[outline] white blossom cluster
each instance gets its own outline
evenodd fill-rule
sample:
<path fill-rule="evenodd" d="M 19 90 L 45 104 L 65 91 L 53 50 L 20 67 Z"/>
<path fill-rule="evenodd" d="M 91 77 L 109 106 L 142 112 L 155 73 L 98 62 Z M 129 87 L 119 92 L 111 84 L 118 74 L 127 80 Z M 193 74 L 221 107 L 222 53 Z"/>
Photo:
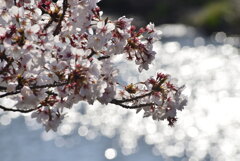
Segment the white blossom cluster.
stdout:
<path fill-rule="evenodd" d="M 151 78 L 145 81 L 125 86 L 121 85 L 118 81 L 118 70 L 112 60 L 116 56 L 120 54 L 124 55 L 124 59 L 135 61 L 140 73 L 144 68 L 146 71 L 157 53 L 153 51 L 153 43 L 159 39 L 159 35 L 155 29 L 152 23 L 143 28 L 137 29 L 131 23 L 133 19 L 122 17 L 114 21 L 102 17 L 102 12 L 97 5 L 98 0 L 60 0 L 56 1 L 46 0 L 19 0 L 5 1 L 1 0 L 0 11 L 0 98 L 8 97 L 17 102 L 14 108 L 0 106 L 4 111 L 33 112 L 31 116 L 44 125 L 47 131 L 51 129 L 56 131 L 58 126 L 64 117 L 64 108 L 71 108 L 73 104 L 77 103 L 80 101 L 87 101 L 90 105 L 97 101 L 103 104 L 113 103 L 124 108 L 137 109 L 138 113 L 142 108 L 145 112 L 144 117 L 152 116 L 154 120 L 162 120 L 167 119 L 172 126 L 176 119 L 176 110 L 182 110 L 187 101 L 181 94 L 183 87 L 178 87 L 171 83 L 170 76 L 160 73 L 155 78 Z"/>

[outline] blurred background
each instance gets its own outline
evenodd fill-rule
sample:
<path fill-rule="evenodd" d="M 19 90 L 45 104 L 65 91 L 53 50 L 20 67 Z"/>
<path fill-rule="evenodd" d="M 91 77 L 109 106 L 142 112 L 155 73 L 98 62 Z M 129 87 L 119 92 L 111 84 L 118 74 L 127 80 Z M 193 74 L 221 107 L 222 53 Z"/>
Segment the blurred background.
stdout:
<path fill-rule="evenodd" d="M 120 61 L 122 57 L 117 57 L 114 61 L 118 66 L 120 73 L 119 79 L 124 80 L 129 83 L 145 80 L 159 72 L 167 73 L 178 79 L 178 83 L 186 85 L 185 93 L 188 97 L 189 103 L 183 111 L 178 113 L 178 123 L 173 127 L 167 126 L 167 122 L 157 122 L 149 118 L 142 118 L 143 113 L 136 114 L 135 111 L 123 109 L 113 105 L 103 106 L 98 103 L 90 106 L 83 102 L 76 105 L 71 109 L 63 123 L 56 132 L 47 132 L 28 115 L 21 115 L 17 113 L 8 113 L 0 110 L 0 161 L 7 161 L 101 161 L 111 160 L 118 161 L 236 161 L 240 161 L 240 121 L 239 117 L 240 109 L 240 57 L 239 53 L 240 41 L 239 35 L 240 31 L 240 0 L 102 0 L 99 4 L 104 12 L 104 16 L 108 16 L 112 18 L 117 18 L 124 15 L 135 18 L 134 22 L 136 26 L 146 25 L 149 21 L 154 22 L 163 35 L 159 43 L 154 44 L 154 49 L 157 53 L 156 58 L 149 70 L 139 74 L 133 62 Z M 9 100 L 0 100 L 0 104 L 9 104 Z"/>
<path fill-rule="evenodd" d="M 240 34 L 240 0 L 103 0 L 98 4 L 103 10 L 105 14 L 114 15 L 118 17 L 124 15 L 136 18 L 135 24 L 139 26 L 145 25 L 151 21 L 157 25 L 164 24 L 171 24 L 180 23 L 193 26 L 200 30 L 206 34 L 210 34 L 213 32 L 224 31 L 229 34 Z"/>

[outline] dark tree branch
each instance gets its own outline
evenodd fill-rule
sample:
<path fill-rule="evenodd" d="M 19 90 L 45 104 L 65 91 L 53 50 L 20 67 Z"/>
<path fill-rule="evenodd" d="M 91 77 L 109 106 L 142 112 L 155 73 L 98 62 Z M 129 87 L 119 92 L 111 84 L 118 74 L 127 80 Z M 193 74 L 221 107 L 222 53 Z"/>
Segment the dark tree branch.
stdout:
<path fill-rule="evenodd" d="M 0 91 L 4 91 L 8 88 L 5 87 L 0 86 Z"/>
<path fill-rule="evenodd" d="M 60 33 L 62 26 L 62 22 L 66 13 L 68 6 L 68 0 L 64 0 L 63 3 L 63 12 L 60 18 L 60 20 L 59 20 L 55 30 L 53 33 L 54 36 L 58 35 Z"/>
<path fill-rule="evenodd" d="M 57 83 L 44 85 L 36 86 L 31 86 L 28 88 L 33 89 L 39 89 L 46 88 L 57 87 L 65 85 L 66 85 L 70 82 L 64 82 L 62 83 Z M 0 99 L 1 98 L 8 96 L 17 94 L 21 92 L 19 87 L 17 90 L 17 91 L 5 93 L 5 94 L 0 95 Z M 5 90 L 8 88 L 4 87 L 1 87 L 0 85 L 0 90 Z"/>
<path fill-rule="evenodd" d="M 43 30 L 47 30 L 52 24 L 53 23 L 53 19 L 51 18 L 46 25 L 45 25 Z"/>
<path fill-rule="evenodd" d="M 97 53 L 93 51 L 92 52 L 89 56 L 86 57 L 89 59 L 95 54 Z"/>
<path fill-rule="evenodd" d="M 121 101 L 114 99 L 110 102 L 110 103 L 121 106 L 122 107 L 128 109 L 136 109 L 148 106 L 156 105 L 153 103 L 142 104 L 130 106 L 129 105 L 125 105 L 119 102 Z"/>
<path fill-rule="evenodd" d="M 1 74 L 5 73 L 7 69 L 11 66 L 12 62 L 11 60 L 10 62 L 8 62 L 6 66 L 0 71 L 0 75 Z"/>
<path fill-rule="evenodd" d="M 20 93 L 20 91 L 16 91 L 14 92 L 10 92 L 0 95 L 0 99 L 1 98 L 8 96 L 13 95 Z"/>
<path fill-rule="evenodd" d="M 46 88 L 57 87 L 69 84 L 68 80 L 67 82 L 59 83 L 60 82 L 57 83 L 44 85 L 36 86 L 31 86 L 30 89 L 37 89 Z"/>
<path fill-rule="evenodd" d="M 139 96 L 128 99 L 119 100 L 115 99 L 113 99 L 110 103 L 121 106 L 121 107 L 129 109 L 136 109 L 148 106 L 156 105 L 154 103 L 150 103 L 135 105 L 132 106 L 126 105 L 123 103 L 129 102 L 136 101 L 140 99 L 151 95 L 152 93 L 153 92 L 149 92 L 149 93 Z"/>
<path fill-rule="evenodd" d="M 92 52 L 91 53 L 88 57 L 87 55 L 87 59 L 89 59 L 94 55 L 98 53 L 93 49 L 91 49 Z"/>
<path fill-rule="evenodd" d="M 148 93 L 143 95 L 138 96 L 128 99 L 118 100 L 114 99 L 116 102 L 121 103 L 129 102 L 137 100 L 143 98 L 147 96 L 149 96 L 153 93 L 151 92 Z"/>
<path fill-rule="evenodd" d="M 153 92 L 149 92 L 149 93 L 142 95 L 134 97 L 129 99 L 125 99 L 121 100 L 113 99 L 110 103 L 121 106 L 122 107 L 128 109 L 136 109 L 148 106 L 156 105 L 154 103 L 150 103 L 135 105 L 125 105 L 124 103 L 135 101 L 139 100 L 140 99 L 151 95 L 152 93 Z M 30 89 L 37 89 L 46 88 L 57 87 L 69 84 L 69 82 L 64 82 L 62 83 L 57 83 L 44 85 L 36 86 L 30 86 Z M 0 105 L 0 109 L 3 109 L 5 111 L 19 112 L 26 113 L 31 112 L 37 109 L 22 110 L 18 109 L 7 108 Z M 21 92 L 20 89 L 17 89 L 17 91 L 5 93 L 5 94 L 0 95 L 0 99 L 1 98 L 8 96 L 17 94 Z M 0 89 L 2 90 L 6 90 L 6 87 L 1 87 L 0 85 Z"/>
<path fill-rule="evenodd" d="M 98 58 L 98 60 L 102 60 L 110 58 L 110 56 L 108 54 L 107 56 L 103 56 Z"/>
<path fill-rule="evenodd" d="M 1 74 L 5 73 L 12 64 L 14 60 L 13 58 L 8 58 L 5 54 L 5 49 L 4 51 L 0 53 L 0 59 L 1 61 L 4 60 L 7 62 L 6 66 L 0 70 L 0 74 Z"/>
<path fill-rule="evenodd" d="M 27 113 L 31 112 L 40 108 L 42 106 L 40 106 L 36 108 L 25 110 L 17 109 L 7 108 L 1 105 L 0 104 L 0 109 L 4 110 L 2 111 L 7 111 L 16 112 Z"/>

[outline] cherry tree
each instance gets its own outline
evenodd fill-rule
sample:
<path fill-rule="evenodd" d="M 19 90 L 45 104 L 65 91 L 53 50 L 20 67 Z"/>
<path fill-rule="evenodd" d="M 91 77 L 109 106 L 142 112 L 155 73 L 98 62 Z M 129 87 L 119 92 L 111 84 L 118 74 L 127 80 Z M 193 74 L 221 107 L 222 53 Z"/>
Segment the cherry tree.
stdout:
<path fill-rule="evenodd" d="M 0 105 L 0 110 L 25 113 L 32 113 L 32 117 L 45 126 L 46 131 L 52 130 L 56 131 L 58 126 L 67 114 L 64 112 L 66 108 L 70 109 L 75 104 L 81 101 L 85 101 L 92 105 L 96 100 L 104 105 L 111 104 L 117 105 L 121 108 L 133 109 L 137 112 L 144 110 L 144 117 L 151 117 L 155 120 L 167 120 L 171 126 L 176 122 L 176 111 L 183 109 L 187 102 L 186 98 L 182 93 L 184 86 L 177 87 L 173 82 L 169 74 L 159 73 L 146 80 L 139 82 L 135 82 L 125 85 L 119 82 L 119 70 L 113 60 L 121 54 L 125 60 L 134 61 L 140 73 L 143 70 L 147 70 L 154 59 L 156 53 L 153 49 L 153 43 L 160 39 L 160 35 L 152 23 L 139 29 L 131 25 L 132 18 L 121 17 L 117 20 L 112 20 L 102 17 L 102 12 L 97 5 L 98 0 L 1 0 L 0 9 L 0 96 L 1 99 L 7 98 L 16 101 L 15 105 L 11 107 Z"/>

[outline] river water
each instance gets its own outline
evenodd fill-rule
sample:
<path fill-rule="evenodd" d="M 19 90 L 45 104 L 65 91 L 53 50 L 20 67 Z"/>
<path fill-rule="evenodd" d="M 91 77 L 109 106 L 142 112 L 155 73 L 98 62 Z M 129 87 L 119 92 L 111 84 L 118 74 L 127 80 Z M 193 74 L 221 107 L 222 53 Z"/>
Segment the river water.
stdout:
<path fill-rule="evenodd" d="M 163 33 L 161 42 L 155 44 L 155 49 L 158 53 L 154 62 L 149 71 L 145 71 L 138 75 L 137 69 L 132 62 L 118 62 L 119 58 L 115 60 L 119 65 L 121 77 L 128 82 L 134 82 L 140 80 L 144 80 L 160 71 L 167 73 L 178 79 L 179 84 L 186 84 L 185 94 L 188 95 L 189 101 L 188 105 L 184 111 L 178 113 L 178 121 L 175 127 L 171 128 L 167 126 L 167 122 L 155 122 L 147 118 L 142 119 L 142 113 L 136 115 L 134 111 L 125 110 L 112 105 L 104 107 L 97 103 L 92 106 L 82 103 L 75 106 L 69 113 L 63 124 L 60 126 L 57 133 L 49 132 L 47 133 L 35 122 L 28 115 L 22 116 L 16 113 L 5 113 L 0 110 L 0 161 L 63 161 L 67 160 L 72 161 L 90 161 L 109 160 L 107 159 L 130 161 L 134 160 L 145 161 L 159 161 L 163 160 L 170 161 L 199 161 L 203 160 L 222 161 L 233 161 L 240 160 L 240 121 L 239 117 L 240 109 L 240 65 L 239 46 L 240 42 L 238 37 L 227 37 L 225 33 L 220 32 L 211 37 L 204 37 L 197 31 L 193 28 L 182 25 L 165 25 L 158 27 Z M 2 103 L 8 103 L 5 99 Z"/>

